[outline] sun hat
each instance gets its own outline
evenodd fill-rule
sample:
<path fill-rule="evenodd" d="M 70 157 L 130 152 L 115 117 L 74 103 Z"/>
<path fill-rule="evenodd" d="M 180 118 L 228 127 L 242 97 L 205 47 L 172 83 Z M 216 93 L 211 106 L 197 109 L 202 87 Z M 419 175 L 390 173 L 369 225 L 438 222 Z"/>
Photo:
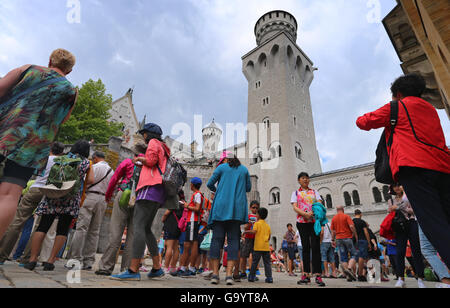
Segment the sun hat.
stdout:
<path fill-rule="evenodd" d="M 66 182 L 63 182 L 61 188 L 59 188 L 52 184 L 41 187 L 39 189 L 43 195 L 50 199 L 59 199 L 67 195 L 73 189 L 76 183 L 76 181 L 70 181 Z"/>
<path fill-rule="evenodd" d="M 226 158 L 229 159 L 230 159 L 234 158 L 234 154 L 232 152 L 228 151 L 223 151 L 223 152 L 221 156 L 219 161 L 218 166 L 221 165 Z"/>

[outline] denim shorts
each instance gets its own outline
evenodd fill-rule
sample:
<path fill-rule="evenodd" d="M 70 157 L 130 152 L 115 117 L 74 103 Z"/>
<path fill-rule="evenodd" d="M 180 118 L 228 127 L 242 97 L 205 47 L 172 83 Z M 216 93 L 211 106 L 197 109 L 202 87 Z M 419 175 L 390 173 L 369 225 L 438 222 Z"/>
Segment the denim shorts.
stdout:
<path fill-rule="evenodd" d="M 288 246 L 288 255 L 290 260 L 295 260 L 296 256 L 297 248 L 296 246 Z"/>
<path fill-rule="evenodd" d="M 323 242 L 321 245 L 321 254 L 322 262 L 326 262 L 333 263 L 335 262 L 334 249 L 331 242 Z"/>
<path fill-rule="evenodd" d="M 368 248 L 368 244 L 367 240 L 358 240 L 358 248 L 357 259 L 361 258 L 366 260 L 369 259 Z"/>
<path fill-rule="evenodd" d="M 340 261 L 343 263 L 347 263 L 349 260 L 349 255 L 350 253 L 350 258 L 356 260 L 357 258 L 357 253 L 358 253 L 353 243 L 353 239 L 338 239 L 337 242 L 337 247 L 339 248 L 340 256 Z"/>

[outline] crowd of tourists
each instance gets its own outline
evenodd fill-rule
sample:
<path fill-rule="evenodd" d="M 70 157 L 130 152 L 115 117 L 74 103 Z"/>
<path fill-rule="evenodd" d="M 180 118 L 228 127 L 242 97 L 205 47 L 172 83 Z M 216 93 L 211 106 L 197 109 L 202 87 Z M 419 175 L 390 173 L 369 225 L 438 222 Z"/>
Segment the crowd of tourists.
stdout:
<path fill-rule="evenodd" d="M 55 140 L 59 127 L 69 118 L 77 99 L 77 90 L 65 77 L 75 65 L 75 57 L 67 50 L 59 49 L 52 53 L 48 67 L 29 65 L 13 70 L 0 81 L 0 266 L 12 256 L 26 269 L 33 271 L 41 260 L 44 271 L 54 271 L 56 259 L 68 258 L 67 268 L 73 268 L 73 260 L 77 260 L 84 270 L 95 270 L 96 274 L 120 281 L 141 280 L 141 273 L 146 272 L 150 280 L 167 275 L 184 278 L 201 277 L 216 285 L 220 283 L 220 270 L 224 268 L 226 285 L 233 285 L 245 279 L 252 284 L 259 280 L 261 259 L 264 266 L 265 283 L 274 284 L 273 268 L 295 278 L 297 285 L 315 284 L 325 288 L 324 279 L 345 279 L 362 283 L 379 276 L 381 282 L 387 282 L 390 267 L 397 279 L 396 288 L 406 287 L 405 275 L 416 277 L 419 288 L 424 286 L 426 264 L 430 265 L 440 282 L 439 287 L 449 287 L 450 240 L 450 163 L 449 152 L 436 110 L 421 97 L 426 87 L 422 77 L 409 74 L 396 80 L 391 89 L 395 102 L 400 102 L 394 126 L 390 104 L 359 118 L 356 124 L 363 130 L 385 127 L 393 179 L 388 217 L 381 227 L 384 238 L 376 236 L 358 209 L 352 218 L 346 214 L 343 206 L 336 206 L 337 213 L 330 221 L 319 192 L 310 188 L 310 178 L 307 172 L 300 173 L 297 179 L 299 188 L 291 194 L 292 220 L 296 219 L 296 225 L 288 224 L 282 247 L 278 251 L 271 244 L 272 232 L 268 222 L 269 210 L 257 201 L 248 202 L 246 194 L 252 190 L 249 171 L 233 153 L 224 151 L 214 172 L 206 184 L 196 176 L 189 181 L 191 198 L 187 201 L 181 184 L 174 193 L 169 191 L 165 177 L 172 153 L 162 139 L 163 131 L 157 124 L 148 123 L 138 132 L 133 149 L 134 156 L 113 167 L 107 163 L 105 153 L 92 151 L 90 142 L 81 139 L 69 149 Z M 99 262 L 95 262 L 101 227 L 107 204 L 113 202 L 109 232 L 108 244 Z M 162 217 L 163 233 L 155 235 L 153 229 L 160 209 L 166 210 Z M 119 274 L 114 272 L 119 254 L 122 254 Z M 151 256 L 152 269 L 147 271 L 145 257 Z"/>

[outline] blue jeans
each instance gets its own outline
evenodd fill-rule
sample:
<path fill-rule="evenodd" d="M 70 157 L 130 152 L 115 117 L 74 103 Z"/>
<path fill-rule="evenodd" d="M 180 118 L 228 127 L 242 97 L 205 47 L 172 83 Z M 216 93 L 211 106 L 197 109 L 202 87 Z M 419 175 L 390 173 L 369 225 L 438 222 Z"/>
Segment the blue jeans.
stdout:
<path fill-rule="evenodd" d="M 337 247 L 339 248 L 340 256 L 340 260 L 342 263 L 346 263 L 350 260 L 348 256 L 350 253 L 351 259 L 357 260 L 357 251 L 353 244 L 353 240 L 351 239 L 338 239 L 337 242 Z"/>
<path fill-rule="evenodd" d="M 429 263 L 435 272 L 441 280 L 445 278 L 450 279 L 450 274 L 445 264 L 441 260 L 438 256 L 437 250 L 434 247 L 430 242 L 419 226 L 419 233 L 421 249 L 422 253 L 425 258 Z"/>
<path fill-rule="evenodd" d="M 227 249 L 227 260 L 234 261 L 238 260 L 240 244 L 240 229 L 241 221 L 215 221 L 212 226 L 213 234 L 210 250 L 210 258 L 216 260 L 220 259 L 220 250 L 224 248 L 225 237 L 226 235 L 228 244 Z"/>

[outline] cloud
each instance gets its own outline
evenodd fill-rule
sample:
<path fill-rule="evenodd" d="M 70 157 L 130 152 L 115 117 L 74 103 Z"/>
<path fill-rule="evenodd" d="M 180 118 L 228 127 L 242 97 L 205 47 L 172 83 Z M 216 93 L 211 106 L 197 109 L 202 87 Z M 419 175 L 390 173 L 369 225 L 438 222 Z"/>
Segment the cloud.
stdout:
<path fill-rule="evenodd" d="M 78 86 L 90 79 L 101 79 L 115 99 L 123 96 L 130 87 L 135 87 L 133 103 L 140 121 L 146 113 L 148 121 L 158 122 L 168 134 L 174 124 L 181 122 L 194 126 L 194 114 L 202 114 L 205 126 L 213 119 L 224 127 L 227 122 L 247 123 L 248 84 L 242 73 L 241 57 L 256 46 L 253 30 L 257 19 L 269 10 L 281 9 L 291 12 L 299 22 L 298 44 L 319 68 L 311 87 L 311 98 L 317 143 L 324 171 L 366 163 L 375 160 L 375 150 L 381 131 L 361 132 L 355 125 L 356 118 L 390 101 L 389 85 L 394 79 L 402 74 L 397 55 L 381 23 L 369 23 L 367 1 L 329 0 L 313 1 L 281 0 L 151 0 L 122 1 L 118 0 L 81 0 L 81 24 L 69 24 L 66 19 L 67 9 L 64 0 L 1 0 L 0 41 L 0 72 L 4 73 L 15 67 L 28 63 L 45 65 L 52 49 L 62 47 L 72 50 L 77 58 L 77 64 L 69 79 Z M 381 0 L 382 16 L 386 15 L 397 3 L 393 0 Z M 448 119 L 444 112 L 440 112 L 446 135 L 450 133 Z"/>

